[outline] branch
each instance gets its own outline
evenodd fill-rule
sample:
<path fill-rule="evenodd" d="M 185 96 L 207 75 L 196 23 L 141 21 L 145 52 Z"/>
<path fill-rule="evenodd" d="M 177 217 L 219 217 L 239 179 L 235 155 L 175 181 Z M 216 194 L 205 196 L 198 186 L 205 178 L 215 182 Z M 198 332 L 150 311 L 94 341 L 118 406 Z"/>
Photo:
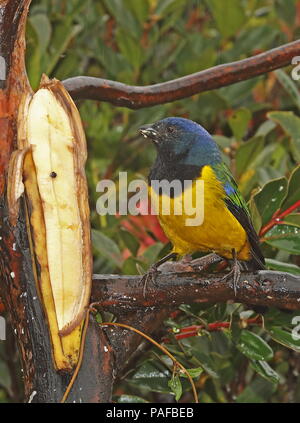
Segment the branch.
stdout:
<path fill-rule="evenodd" d="M 145 299 L 142 288 L 139 284 L 141 276 L 102 275 L 94 275 L 91 302 L 99 302 L 105 311 L 110 311 L 116 316 L 118 321 L 128 324 L 150 335 L 155 337 L 160 330 L 162 323 L 174 308 L 183 303 L 216 303 L 231 300 L 248 304 L 276 307 L 283 309 L 292 310 L 300 309 L 300 278 L 284 272 L 266 271 L 260 271 L 256 273 L 242 273 L 237 289 L 237 296 L 235 297 L 231 282 L 227 280 L 222 280 L 224 274 L 217 273 L 204 276 L 198 273 L 187 272 L 183 273 L 160 273 L 156 279 L 156 286 L 149 290 Z M 114 356 L 114 368 L 118 377 L 122 374 L 127 363 L 136 351 L 141 341 L 141 337 L 134 333 L 118 328 L 103 329 L 106 334 Z M 123 344 L 120 349 L 120 340 Z"/>
<path fill-rule="evenodd" d="M 198 273 L 189 272 L 181 273 L 160 273 L 156 280 L 156 286 L 147 292 L 146 298 L 143 297 L 143 289 L 139 286 L 140 276 L 99 275 L 93 276 L 92 302 L 100 302 L 104 308 L 120 316 L 138 309 L 154 307 L 158 309 L 177 306 L 183 303 L 216 303 L 231 300 L 242 303 L 274 307 L 291 310 L 300 309 L 300 277 L 284 272 L 263 270 L 255 273 L 242 273 L 235 297 L 231 281 L 223 279 L 224 274 L 216 273 L 202 276 Z"/>
<path fill-rule="evenodd" d="M 211 90 L 249 79 L 291 64 L 292 58 L 300 54 L 300 40 L 295 41 L 243 60 L 221 65 L 173 80 L 148 86 L 131 86 L 118 82 L 94 77 L 80 76 L 67 79 L 63 82 L 66 88 L 74 99 L 86 99 L 106 101 L 118 106 L 122 106 L 135 109 L 157 105 L 185 98 L 202 92 Z"/>

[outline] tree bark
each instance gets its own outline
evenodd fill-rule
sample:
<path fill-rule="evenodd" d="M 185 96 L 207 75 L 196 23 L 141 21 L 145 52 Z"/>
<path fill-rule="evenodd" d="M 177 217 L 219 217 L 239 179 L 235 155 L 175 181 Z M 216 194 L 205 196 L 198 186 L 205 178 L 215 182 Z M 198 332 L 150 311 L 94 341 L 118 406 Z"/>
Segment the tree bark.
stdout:
<path fill-rule="evenodd" d="M 154 309 L 159 310 L 163 307 L 175 307 L 183 303 L 218 303 L 230 300 L 237 302 L 262 306 L 275 307 L 288 310 L 295 310 L 300 309 L 300 276 L 295 276 L 285 272 L 262 270 L 252 273 L 242 273 L 237 287 L 235 296 L 231 280 L 226 280 L 223 273 L 203 274 L 195 272 L 161 273 L 157 275 L 154 286 L 150 288 L 144 298 L 140 283 L 140 276 L 105 275 L 94 275 L 92 294 L 92 302 L 101 301 L 101 305 L 107 310 L 121 317 L 123 313 L 133 312 L 142 308 L 145 312 Z"/>
<path fill-rule="evenodd" d="M 16 226 L 11 226 L 8 217 L 8 209 L 6 197 L 7 183 L 7 170 L 11 154 L 16 147 L 17 115 L 21 95 L 31 90 L 27 79 L 24 56 L 25 52 L 25 26 L 30 0 L 1 0 L 0 5 L 0 53 L 6 66 L 5 73 L 7 77 L 0 82 L 0 242 L 0 295 L 4 301 L 9 319 L 14 331 L 19 349 L 23 372 L 26 400 L 32 402 L 59 402 L 62 398 L 70 379 L 71 375 L 58 373 L 54 367 L 52 357 L 52 351 L 47 324 L 37 290 L 33 269 L 33 260 L 30 249 L 29 226 L 26 218 L 24 198 L 22 198 L 19 217 Z M 105 354 L 104 347 L 106 340 L 104 332 L 93 321 L 92 317 L 88 332 L 83 364 L 76 383 L 68 398 L 69 402 L 110 402 L 112 386 L 112 354 Z"/>
<path fill-rule="evenodd" d="M 114 314 L 119 322 L 124 323 L 155 337 L 171 310 L 183 303 L 187 304 L 196 303 L 216 303 L 231 300 L 237 302 L 262 306 L 276 307 L 288 310 L 295 310 L 300 309 L 300 276 L 295 276 L 285 272 L 265 271 L 259 271 L 255 273 L 242 273 L 237 289 L 237 296 L 235 296 L 233 287 L 230 281 L 223 279 L 224 274 L 219 273 L 202 275 L 194 272 L 178 273 L 162 273 L 157 276 L 154 286 L 150 288 L 144 298 L 139 276 L 105 275 L 94 275 L 91 302 L 101 303 L 101 308 Z M 121 374 L 131 356 L 136 350 L 141 341 L 141 337 L 134 332 L 114 327 L 105 329 L 114 353 L 116 375 Z"/>

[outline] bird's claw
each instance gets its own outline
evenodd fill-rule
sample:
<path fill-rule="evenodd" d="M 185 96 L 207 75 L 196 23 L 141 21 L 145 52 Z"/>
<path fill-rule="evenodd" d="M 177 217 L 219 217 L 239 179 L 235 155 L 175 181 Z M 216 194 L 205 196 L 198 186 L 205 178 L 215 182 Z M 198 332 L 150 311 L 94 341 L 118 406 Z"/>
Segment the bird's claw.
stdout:
<path fill-rule="evenodd" d="M 143 296 L 145 299 L 146 295 L 147 289 L 149 286 L 149 284 L 153 286 L 156 286 L 156 276 L 160 273 L 157 268 L 157 267 L 153 265 L 149 269 L 140 280 L 140 283 L 143 287 Z"/>
<path fill-rule="evenodd" d="M 233 286 L 234 294 L 235 298 L 237 296 L 237 292 L 239 280 L 241 275 L 241 272 L 240 267 L 238 262 L 234 263 L 233 264 L 231 270 L 225 276 L 221 278 L 221 281 L 231 279 L 229 278 L 233 278 Z"/>

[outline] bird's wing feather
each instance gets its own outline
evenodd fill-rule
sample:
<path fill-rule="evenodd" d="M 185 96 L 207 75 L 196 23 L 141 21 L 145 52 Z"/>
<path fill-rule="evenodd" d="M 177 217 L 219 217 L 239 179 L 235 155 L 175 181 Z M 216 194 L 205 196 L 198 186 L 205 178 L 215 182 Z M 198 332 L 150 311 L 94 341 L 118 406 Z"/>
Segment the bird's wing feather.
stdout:
<path fill-rule="evenodd" d="M 212 166 L 218 179 L 222 184 L 226 194 L 225 202 L 229 210 L 239 222 L 246 231 L 251 248 L 252 260 L 253 265 L 258 269 L 264 269 L 264 258 L 261 252 L 259 240 L 258 236 L 253 226 L 248 208 L 246 203 L 239 191 L 236 183 L 229 169 L 225 163 L 221 162 Z"/>

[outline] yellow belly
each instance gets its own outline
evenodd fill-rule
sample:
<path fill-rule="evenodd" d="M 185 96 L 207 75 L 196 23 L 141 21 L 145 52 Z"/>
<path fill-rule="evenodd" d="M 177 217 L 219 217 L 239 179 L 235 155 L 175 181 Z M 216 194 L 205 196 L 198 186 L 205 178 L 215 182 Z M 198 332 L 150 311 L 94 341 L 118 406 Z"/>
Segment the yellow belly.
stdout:
<path fill-rule="evenodd" d="M 214 252 L 226 258 L 232 258 L 232 249 L 236 250 L 238 259 L 243 260 L 247 260 L 251 259 L 249 244 L 246 232 L 238 221 L 227 208 L 224 201 L 225 193 L 222 187 L 209 166 L 205 166 L 202 170 L 201 177 L 198 179 L 204 181 L 204 191 L 202 201 L 204 200 L 203 217 L 203 223 L 196 226 L 187 226 L 187 220 L 194 217 L 185 213 L 184 200 L 185 196 L 194 199 L 196 194 L 196 184 L 194 183 L 181 195 L 174 198 L 170 198 L 164 195 L 160 196 L 150 187 L 149 189 L 152 207 L 157 210 L 160 223 L 166 235 L 173 245 L 173 251 L 180 255 L 196 252 Z M 170 214 L 163 214 L 162 210 L 165 208 L 165 201 L 170 201 Z M 173 211 L 182 209 L 184 213 L 175 215 Z"/>

